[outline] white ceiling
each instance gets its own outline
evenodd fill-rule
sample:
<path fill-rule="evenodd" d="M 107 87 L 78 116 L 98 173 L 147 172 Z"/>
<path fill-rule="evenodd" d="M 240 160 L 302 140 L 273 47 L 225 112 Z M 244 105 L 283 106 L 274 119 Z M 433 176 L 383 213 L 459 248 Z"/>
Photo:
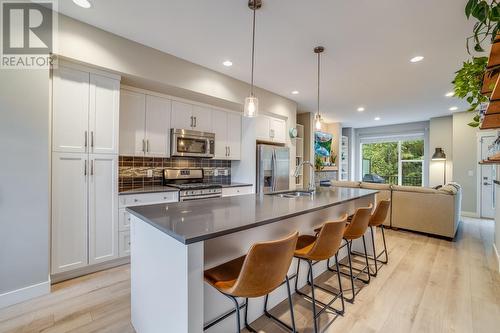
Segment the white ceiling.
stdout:
<path fill-rule="evenodd" d="M 321 111 L 328 121 L 341 121 L 345 126 L 362 127 L 425 120 L 433 117 L 451 114 L 448 108 L 455 105 L 464 111 L 466 104 L 453 98 L 447 98 L 443 95 L 451 89 L 453 74 L 467 57 L 465 39 L 473 29 L 471 23 L 466 21 L 464 10 L 466 0 L 355 0 L 263 0 L 263 8 L 257 12 L 256 61 L 255 81 L 256 85 L 297 101 L 300 110 L 313 112 L 316 108 L 316 58 L 313 52 L 313 46 L 323 45 L 326 49 L 322 59 L 322 94 Z M 59 1 L 60 12 L 121 36 L 248 82 L 250 78 L 251 12 L 247 6 L 247 0 L 92 0 L 92 9 L 82 9 L 69 0 Z M 412 65 L 408 60 L 417 54 L 425 56 L 424 61 Z M 234 65 L 227 69 L 221 63 L 229 58 Z M 363 105 L 367 110 L 361 114 L 355 110 Z M 298 90 L 301 94 L 291 95 L 292 90 Z M 374 116 L 381 116 L 381 121 L 374 121 Z"/>

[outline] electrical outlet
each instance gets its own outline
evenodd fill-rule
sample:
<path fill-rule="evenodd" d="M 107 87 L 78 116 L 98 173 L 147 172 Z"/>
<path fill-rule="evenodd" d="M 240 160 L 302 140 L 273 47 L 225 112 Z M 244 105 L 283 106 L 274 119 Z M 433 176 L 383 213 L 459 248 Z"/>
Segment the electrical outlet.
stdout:
<path fill-rule="evenodd" d="M 214 177 L 219 175 L 219 170 L 218 169 L 214 169 L 213 174 Z"/>
<path fill-rule="evenodd" d="M 219 171 L 219 175 L 222 176 L 228 176 L 228 170 L 226 169 L 220 169 Z"/>
<path fill-rule="evenodd" d="M 153 170 L 152 169 L 148 169 L 147 172 L 147 177 L 151 178 L 152 176 L 153 178 Z"/>

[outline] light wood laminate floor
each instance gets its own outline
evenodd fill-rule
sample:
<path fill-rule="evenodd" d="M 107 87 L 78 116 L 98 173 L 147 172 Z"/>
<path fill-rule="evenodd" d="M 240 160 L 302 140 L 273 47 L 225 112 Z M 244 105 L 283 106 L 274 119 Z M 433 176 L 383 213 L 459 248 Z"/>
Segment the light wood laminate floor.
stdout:
<path fill-rule="evenodd" d="M 493 235 L 493 221 L 464 219 L 455 241 L 451 242 L 408 232 L 387 230 L 390 261 L 369 284 L 360 291 L 354 304 L 348 304 L 344 317 L 328 313 L 322 315 L 320 320 L 322 332 L 500 332 L 500 276 L 495 256 L 492 249 Z M 130 322 L 130 291 L 129 266 L 123 266 L 54 285 L 51 294 L 0 310 L 0 332 L 117 332 L 121 333 L 134 332 Z M 294 301 L 299 332 L 312 332 L 311 304 L 297 296 Z M 266 318 L 261 318 L 252 325 L 266 333 L 285 332 Z M 282 303 L 271 311 L 288 321 L 288 316 L 286 304 Z M 336 287 L 336 277 L 326 272 L 319 280 Z M 343 279 L 344 288 L 348 286 L 347 280 Z M 326 297 L 319 292 L 319 298 Z"/>

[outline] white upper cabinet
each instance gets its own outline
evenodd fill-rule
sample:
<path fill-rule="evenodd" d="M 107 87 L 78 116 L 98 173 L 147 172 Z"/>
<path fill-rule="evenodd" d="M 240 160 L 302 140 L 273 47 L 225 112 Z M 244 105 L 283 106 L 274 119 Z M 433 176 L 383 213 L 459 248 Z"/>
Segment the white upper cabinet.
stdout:
<path fill-rule="evenodd" d="M 54 70 L 53 85 L 53 151 L 64 152 L 82 153 L 86 152 L 96 153 L 118 154 L 119 102 L 119 79 L 103 76 L 77 69 L 62 66 Z"/>
<path fill-rule="evenodd" d="M 170 140 L 171 116 L 171 100 L 139 92 L 135 92 L 124 89 L 121 90 L 120 120 L 120 155 L 133 156 L 170 157 L 170 149 L 169 144 Z"/>
<path fill-rule="evenodd" d="M 206 132 L 212 132 L 212 109 L 205 107 L 198 106 L 194 106 L 193 108 L 193 112 L 192 117 L 193 115 L 194 126 L 192 129 L 197 131 Z"/>
<path fill-rule="evenodd" d="M 163 157 L 170 157 L 170 149 L 169 144 L 170 140 L 171 106 L 171 100 L 159 97 L 147 95 L 146 98 L 146 114 L 145 129 L 146 151 L 146 156 Z"/>
<path fill-rule="evenodd" d="M 86 266 L 87 262 L 88 238 L 87 229 L 88 175 L 90 171 L 90 166 L 88 160 L 88 154 L 62 153 L 55 152 L 52 156 L 52 168 L 53 172 L 52 183 L 52 224 L 51 229 L 52 235 L 51 240 L 52 244 L 51 251 L 51 270 L 52 274 L 71 270 Z"/>
<path fill-rule="evenodd" d="M 179 129 L 193 129 L 194 125 L 193 110 L 193 105 L 177 101 L 172 101 L 172 107 L 171 124 L 172 128 Z"/>
<path fill-rule="evenodd" d="M 118 195 L 117 191 L 118 187 L 117 183 L 118 175 L 118 157 L 115 155 L 105 155 L 91 154 L 89 157 L 89 206 L 88 210 L 89 218 L 89 264 L 95 264 L 113 259 L 118 258 Z"/>
<path fill-rule="evenodd" d="M 286 143 L 286 124 L 285 120 L 275 118 L 271 118 L 270 126 L 270 130 L 271 138 L 276 142 Z"/>
<path fill-rule="evenodd" d="M 242 118 L 240 114 L 227 113 L 227 139 L 228 151 L 229 159 L 234 160 L 241 160 L 241 148 L 242 126 Z"/>
<path fill-rule="evenodd" d="M 119 111 L 120 89 L 120 83 L 118 80 L 95 74 L 90 74 L 90 107 L 89 120 L 90 142 L 90 153 L 118 154 L 119 130 Z"/>
<path fill-rule="evenodd" d="M 257 123 L 256 136 L 258 140 L 280 143 L 286 143 L 286 132 L 287 134 L 286 125 L 286 121 L 282 119 L 262 115 L 257 117 Z"/>
<path fill-rule="evenodd" d="M 131 91 L 122 89 L 120 95 L 120 132 L 119 136 L 120 146 L 120 155 L 131 156 L 137 156 L 144 155 L 145 151 L 145 117 L 146 98 L 145 94 L 133 92 Z"/>
<path fill-rule="evenodd" d="M 89 141 L 88 125 L 89 119 L 89 73 L 74 69 L 64 67 L 60 67 L 54 71 L 53 82 L 53 151 L 66 152 L 87 152 Z"/>
<path fill-rule="evenodd" d="M 215 134 L 215 159 L 237 160 L 241 159 L 241 125 L 242 119 L 240 115 L 233 113 L 216 110 L 212 110 L 212 127 Z"/>
<path fill-rule="evenodd" d="M 228 139 L 227 126 L 228 113 L 223 111 L 217 110 L 212 110 L 212 130 L 215 135 L 215 154 L 214 159 L 228 159 L 228 147 L 227 143 Z"/>

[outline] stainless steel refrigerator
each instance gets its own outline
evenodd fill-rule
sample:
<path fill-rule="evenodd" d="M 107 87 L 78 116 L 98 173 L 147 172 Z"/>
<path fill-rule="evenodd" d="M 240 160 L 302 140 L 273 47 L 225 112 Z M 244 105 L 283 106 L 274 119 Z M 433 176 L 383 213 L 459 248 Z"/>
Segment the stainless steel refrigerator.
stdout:
<path fill-rule="evenodd" d="M 290 163 L 290 153 L 289 148 L 260 144 L 257 147 L 257 193 L 264 193 L 290 189 L 289 188 L 290 170 L 289 171 Z"/>

